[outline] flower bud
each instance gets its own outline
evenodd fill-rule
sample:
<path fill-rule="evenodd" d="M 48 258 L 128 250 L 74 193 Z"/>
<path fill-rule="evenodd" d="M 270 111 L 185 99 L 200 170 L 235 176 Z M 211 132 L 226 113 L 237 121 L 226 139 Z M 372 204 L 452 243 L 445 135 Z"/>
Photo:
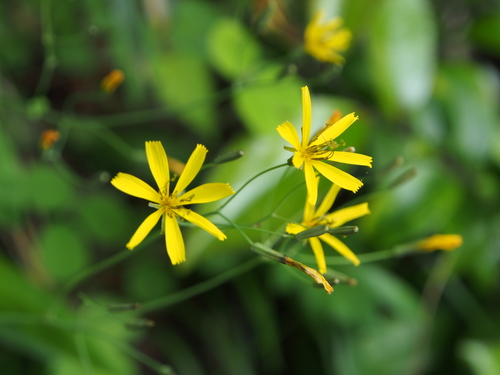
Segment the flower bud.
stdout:
<path fill-rule="evenodd" d="M 124 72 L 118 69 L 113 69 L 109 74 L 105 76 L 101 82 L 101 87 L 104 92 L 111 93 L 116 90 L 116 89 L 124 80 Z"/>
<path fill-rule="evenodd" d="M 117 304 L 112 304 L 108 305 L 108 311 L 111 312 L 120 312 L 127 311 L 136 310 L 140 307 L 140 303 L 115 303 Z"/>
<path fill-rule="evenodd" d="M 216 157 L 214 161 L 214 164 L 221 164 L 229 162 L 236 160 L 240 158 L 244 155 L 244 151 L 240 149 L 241 150 L 238 150 L 230 151 Z"/>
<path fill-rule="evenodd" d="M 343 227 L 333 228 L 329 229 L 328 232 L 329 233 L 333 235 L 340 235 L 338 236 L 351 235 L 357 233 L 359 230 L 360 229 L 356 226 L 341 226 Z"/>
<path fill-rule="evenodd" d="M 309 228 L 296 234 L 296 236 L 295 236 L 297 240 L 302 240 L 307 239 L 313 237 L 317 237 L 322 235 L 328 232 L 330 228 L 326 225 L 321 225 L 310 228 Z"/>
<path fill-rule="evenodd" d="M 132 330 L 138 330 L 150 328 L 154 326 L 155 322 L 152 320 L 148 319 L 144 319 L 138 318 L 139 319 L 134 319 L 130 320 L 125 323 L 125 327 Z"/>
<path fill-rule="evenodd" d="M 437 250 L 441 250 L 450 251 L 462 245 L 463 239 L 461 235 L 453 234 L 446 235 L 442 234 L 436 234 L 418 242 L 415 247 L 419 250 L 429 252 Z"/>

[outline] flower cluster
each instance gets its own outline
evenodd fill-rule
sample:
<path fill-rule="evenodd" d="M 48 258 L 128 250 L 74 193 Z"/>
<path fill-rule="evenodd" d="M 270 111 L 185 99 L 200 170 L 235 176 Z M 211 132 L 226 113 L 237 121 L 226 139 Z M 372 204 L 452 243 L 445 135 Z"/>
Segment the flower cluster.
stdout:
<path fill-rule="evenodd" d="M 334 112 L 323 127 L 311 138 L 312 112 L 311 100 L 308 87 L 302 87 L 302 117 L 301 140 L 293 124 L 287 121 L 277 127 L 278 134 L 292 145 L 283 147 L 293 153 L 287 164 L 303 171 L 307 193 L 302 220 L 298 222 L 291 222 L 286 225 L 286 232 L 294 236 L 299 240 L 307 240 L 313 251 L 318 268 L 316 271 L 262 244 L 250 241 L 251 249 L 264 256 L 281 263 L 297 268 L 324 286 L 329 294 L 334 290 L 322 275 L 328 272 L 322 242 L 327 244 L 356 266 L 360 264 L 359 257 L 336 236 L 356 233 L 359 228 L 343 226 L 348 222 L 371 213 L 367 202 L 330 211 L 341 188 L 355 193 L 364 184 L 360 180 L 335 166 L 338 163 L 371 167 L 372 158 L 366 155 L 355 153 L 352 147 L 341 149 L 346 142 L 336 139 L 358 119 L 353 113 L 342 117 L 339 112 Z M 116 188 L 128 194 L 149 201 L 149 206 L 155 209 L 142 223 L 125 246 L 129 249 L 133 249 L 142 242 L 156 224 L 162 217 L 162 230 L 165 234 L 166 248 L 173 265 L 186 261 L 186 251 L 178 220 L 184 220 L 201 228 L 220 240 L 226 239 L 226 235 L 214 224 L 203 216 L 185 206 L 216 201 L 236 193 L 227 183 L 207 183 L 189 190 L 185 191 L 201 169 L 208 151 L 204 145 L 197 145 L 186 164 L 168 157 L 160 141 L 148 141 L 146 145 L 146 154 L 149 166 L 157 186 L 158 191 L 136 177 L 125 173 L 119 173 L 110 181 Z M 410 247 L 425 251 L 440 249 L 450 250 L 461 244 L 461 236 L 441 236 L 433 236 Z M 325 176 L 332 184 L 317 208 L 319 179 Z M 237 151 L 216 159 L 215 164 L 234 160 L 242 156 L 242 151 Z M 171 171 L 178 180 L 172 189 Z M 228 220 L 231 225 L 238 226 Z"/>

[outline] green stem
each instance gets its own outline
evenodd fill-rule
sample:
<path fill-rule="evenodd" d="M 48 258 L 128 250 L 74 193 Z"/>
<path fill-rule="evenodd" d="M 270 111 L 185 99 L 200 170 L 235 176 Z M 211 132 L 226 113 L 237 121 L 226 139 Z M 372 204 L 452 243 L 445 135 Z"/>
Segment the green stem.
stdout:
<path fill-rule="evenodd" d="M 128 250 L 120 252 L 110 257 L 105 259 L 100 262 L 81 271 L 77 273 L 69 279 L 61 291 L 62 295 L 66 295 L 70 293 L 77 285 L 87 278 L 100 272 L 126 259 L 136 253 L 140 250 L 146 247 L 146 245 L 159 237 L 159 234 L 150 236 L 139 245 L 135 251 Z"/>
<path fill-rule="evenodd" d="M 379 261 L 388 259 L 396 257 L 405 254 L 410 254 L 414 249 L 413 243 L 412 245 L 405 244 L 393 248 L 380 251 L 374 253 L 364 254 L 357 255 L 361 263 L 367 263 Z M 327 265 L 333 266 L 342 265 L 352 265 L 352 262 L 347 259 L 343 257 L 337 256 L 328 256 L 330 257 L 325 257 Z M 315 257 L 311 255 L 299 255 L 298 258 L 307 262 L 315 262 Z"/>
<path fill-rule="evenodd" d="M 250 245 L 253 245 L 254 242 L 250 239 L 242 229 L 233 221 L 224 215 L 219 212 L 218 215 L 222 217 L 224 219 L 233 227 L 240 232 L 240 233 L 247 241 Z"/>
<path fill-rule="evenodd" d="M 289 164 L 285 163 L 267 169 L 257 174 L 251 178 L 246 182 L 223 204 L 219 207 L 218 211 L 222 210 L 226 205 L 232 201 L 247 185 L 260 176 L 266 173 L 271 171 L 288 165 Z"/>
<path fill-rule="evenodd" d="M 54 35 L 52 27 L 51 11 L 52 5 L 52 0 L 41 0 L 41 26 L 42 40 L 41 40 L 44 50 L 45 57 L 41 75 L 35 91 L 35 95 L 44 95 L 48 91 L 53 74 L 54 69 L 57 61 L 56 58 L 54 40 Z"/>
<path fill-rule="evenodd" d="M 143 303 L 138 311 L 142 314 L 171 306 L 208 291 L 228 281 L 249 271 L 261 263 L 261 258 L 254 258 L 239 266 L 234 268 L 233 268 L 220 275 L 176 293 L 154 299 Z"/>

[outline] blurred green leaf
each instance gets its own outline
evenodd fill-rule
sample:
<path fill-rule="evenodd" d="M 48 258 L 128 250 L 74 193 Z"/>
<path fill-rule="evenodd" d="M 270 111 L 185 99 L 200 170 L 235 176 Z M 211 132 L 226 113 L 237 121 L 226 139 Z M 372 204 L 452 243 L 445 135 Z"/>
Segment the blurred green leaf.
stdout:
<path fill-rule="evenodd" d="M 269 66 L 261 71 L 257 76 L 258 77 L 256 82 L 234 90 L 233 94 L 234 104 L 237 111 L 243 121 L 249 132 L 253 134 L 271 134 L 276 133 L 276 129 L 283 121 L 298 119 L 301 112 L 301 100 L 300 87 L 303 86 L 297 77 L 286 77 L 280 80 L 276 79 L 282 67 L 276 66 Z"/>
<path fill-rule="evenodd" d="M 469 340 L 465 340 L 460 343 L 458 351 L 459 355 L 468 365 L 474 375 L 496 375 L 500 373 L 500 343 L 488 343 L 477 340 Z"/>
<path fill-rule="evenodd" d="M 485 17 L 479 19 L 474 23 L 469 32 L 469 34 L 473 41 L 483 49 L 497 56 L 500 56 L 500 14 L 497 10 L 494 14 L 489 14 Z"/>
<path fill-rule="evenodd" d="M 30 186 L 26 182 L 25 174 L 18 161 L 14 146 L 10 139 L 6 135 L 0 126 L 0 224 L 9 227 L 20 221 L 22 214 L 22 209 L 28 205 L 29 199 L 29 195 Z"/>
<path fill-rule="evenodd" d="M 498 84 L 498 74 L 486 68 L 471 64 L 447 64 L 440 69 L 436 92 L 436 96 L 443 106 L 451 128 L 448 144 L 463 160 L 469 163 L 484 163 L 490 151 L 496 149 L 494 130 L 498 128 L 500 121 L 498 114 L 499 91 Z"/>
<path fill-rule="evenodd" d="M 73 195 L 73 190 L 67 181 L 50 166 L 42 164 L 34 164 L 29 170 L 26 183 L 29 188 L 31 200 L 35 208 L 42 211 L 62 209 L 68 204 Z"/>
<path fill-rule="evenodd" d="M 129 262 L 125 268 L 124 279 L 124 284 L 128 295 L 132 298 L 140 302 L 166 295 L 175 291 L 177 286 L 177 282 L 172 275 L 172 266 L 169 261 L 168 256 L 165 251 L 159 253 L 149 254 L 146 252 L 135 257 L 133 262 Z M 164 238 L 162 238 L 156 248 L 164 247 Z"/>
<path fill-rule="evenodd" d="M 198 59 L 207 60 L 207 38 L 211 28 L 218 20 L 218 15 L 213 7 L 206 2 L 195 0 L 186 0 L 180 2 L 174 3 L 172 22 L 170 30 L 174 50 L 179 52 L 183 55 L 187 55 L 194 56 Z M 193 22 L 193 14 L 196 14 L 196 22 Z"/>
<path fill-rule="evenodd" d="M 428 101 L 432 92 L 436 67 L 437 31 L 434 17 L 429 2 L 425 0 L 382 0 L 371 16 L 374 18 L 372 30 L 369 34 L 368 54 L 377 100 L 386 114 L 393 116 L 402 110 L 418 109 Z"/>
<path fill-rule="evenodd" d="M 89 256 L 88 251 L 78 234 L 68 226 L 61 224 L 56 224 L 45 227 L 40 234 L 40 238 L 41 254 L 42 260 L 51 276 L 57 280 L 62 281 L 68 277 L 81 270 L 89 263 Z"/>
<path fill-rule="evenodd" d="M 217 71 L 227 79 L 235 79 L 242 78 L 254 72 L 263 64 L 261 47 L 245 27 L 236 19 L 222 19 L 215 24 L 210 33 L 208 39 L 208 48 L 210 60 Z"/>
<path fill-rule="evenodd" d="M 156 76 L 155 83 L 159 96 L 174 113 L 178 114 L 199 137 L 204 139 L 215 136 L 218 132 L 217 123 L 217 115 L 214 108 L 214 83 L 206 65 L 199 57 L 190 55 L 183 55 L 172 53 L 167 54 L 162 54 L 155 62 Z"/>
<path fill-rule="evenodd" d="M 88 235 L 98 241 L 105 243 L 117 243 L 124 242 L 126 237 L 131 234 L 126 232 L 129 228 L 127 220 L 128 212 L 125 208 L 115 197 L 108 194 L 97 193 L 80 201 L 79 212 L 82 222 L 79 226 L 82 229 L 88 228 Z"/>

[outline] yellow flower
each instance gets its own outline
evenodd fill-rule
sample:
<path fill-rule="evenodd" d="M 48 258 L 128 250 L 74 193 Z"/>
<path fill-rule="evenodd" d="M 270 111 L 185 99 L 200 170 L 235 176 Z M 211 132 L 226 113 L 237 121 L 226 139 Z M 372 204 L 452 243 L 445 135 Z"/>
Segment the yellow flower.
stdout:
<path fill-rule="evenodd" d="M 322 23 L 324 15 L 323 11 L 318 11 L 315 16 L 306 27 L 304 38 L 304 47 L 306 52 L 318 60 L 323 62 L 327 62 L 340 65 L 344 63 L 345 59 L 338 53 L 348 49 L 352 35 L 348 29 L 341 27 L 343 22 L 341 18 L 337 17 L 326 22 Z"/>
<path fill-rule="evenodd" d="M 212 223 L 202 216 L 189 209 L 185 208 L 184 205 L 212 202 L 226 197 L 234 193 L 233 189 L 227 184 L 221 183 L 208 183 L 197 187 L 186 192 L 183 192 L 199 172 L 208 151 L 203 145 L 198 144 L 189 159 L 172 192 L 170 192 L 170 174 L 167 156 L 160 141 L 150 141 L 145 143 L 148 163 L 159 190 L 157 191 L 149 185 L 136 177 L 125 173 L 119 173 L 110 181 L 116 188 L 130 195 L 150 201 L 149 206 L 157 209 L 146 218 L 133 235 L 125 247 L 132 249 L 139 245 L 163 216 L 162 226 L 165 233 L 167 252 L 173 265 L 185 261 L 185 246 L 177 220 L 177 216 L 190 222 L 202 228 L 220 240 L 226 239 L 225 235 Z"/>
<path fill-rule="evenodd" d="M 113 69 L 109 74 L 105 76 L 101 82 L 101 87 L 104 92 L 110 93 L 116 90 L 116 89 L 124 80 L 124 74 L 121 70 L 117 69 Z"/>
<path fill-rule="evenodd" d="M 347 190 L 356 192 L 363 184 L 360 180 L 341 170 L 325 162 L 327 161 L 366 166 L 371 167 L 372 157 L 351 152 L 335 151 L 343 142 L 337 143 L 334 139 L 343 133 L 357 118 L 352 112 L 334 123 L 328 123 L 309 141 L 312 117 L 311 101 L 308 87 L 302 87 L 302 106 L 303 110 L 302 127 L 302 141 L 300 141 L 296 130 L 290 122 L 286 121 L 276 128 L 280 135 L 294 147 L 285 147 L 285 149 L 294 153 L 291 161 L 294 167 L 303 169 L 307 188 L 309 203 L 314 206 L 317 200 L 317 183 L 314 168 L 333 183 Z"/>
<path fill-rule="evenodd" d="M 418 242 L 415 247 L 419 250 L 428 252 L 438 250 L 443 250 L 450 251 L 462 245 L 463 239 L 461 235 L 453 234 L 446 235 L 442 234 L 436 234 Z"/>
<path fill-rule="evenodd" d="M 315 206 L 306 201 L 304 212 L 303 221 L 299 224 L 291 223 L 287 224 L 286 231 L 291 234 L 296 234 L 304 230 L 320 225 L 326 225 L 331 228 L 339 227 L 350 221 L 363 216 L 369 214 L 368 203 L 362 203 L 354 206 L 341 209 L 331 213 L 327 213 L 333 204 L 336 197 L 341 188 L 337 185 L 332 185 L 319 207 L 315 211 Z M 324 253 L 320 240 L 325 242 L 350 261 L 357 266 L 360 262 L 356 255 L 342 242 L 333 235 L 327 233 L 317 237 L 312 237 L 308 239 L 315 256 L 320 273 L 325 273 L 327 269 Z"/>

